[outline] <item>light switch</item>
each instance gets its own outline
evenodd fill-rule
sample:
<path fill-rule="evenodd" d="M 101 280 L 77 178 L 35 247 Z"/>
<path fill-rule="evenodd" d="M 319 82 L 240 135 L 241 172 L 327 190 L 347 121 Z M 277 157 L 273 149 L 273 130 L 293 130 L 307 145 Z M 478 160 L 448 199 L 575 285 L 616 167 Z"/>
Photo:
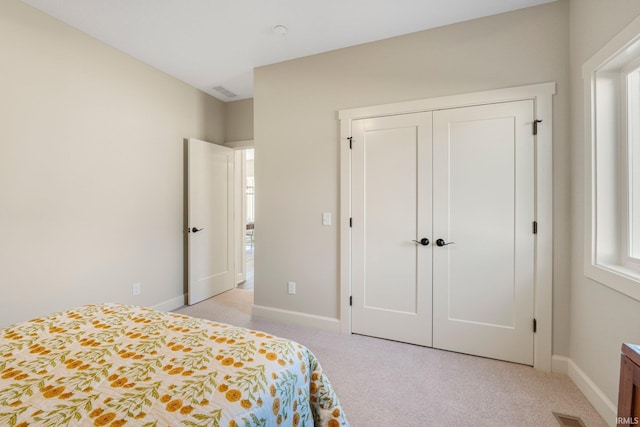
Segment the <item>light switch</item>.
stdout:
<path fill-rule="evenodd" d="M 325 226 L 330 226 L 331 224 L 331 213 L 327 212 L 326 212 L 322 214 L 322 224 Z"/>

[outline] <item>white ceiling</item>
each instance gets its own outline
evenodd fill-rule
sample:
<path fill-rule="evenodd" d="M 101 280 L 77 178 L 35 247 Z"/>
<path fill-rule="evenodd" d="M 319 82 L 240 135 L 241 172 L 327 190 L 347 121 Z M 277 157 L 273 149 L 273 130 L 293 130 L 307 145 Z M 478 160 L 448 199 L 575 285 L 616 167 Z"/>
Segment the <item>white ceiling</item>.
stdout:
<path fill-rule="evenodd" d="M 230 101 L 253 97 L 253 69 L 256 67 L 472 19 L 551 2 L 556 0 L 21 0 L 94 37 L 223 101 Z M 290 31 L 284 36 L 275 33 L 272 28 L 278 24 L 285 24 Z M 238 95 L 232 99 L 212 89 L 218 85 Z"/>

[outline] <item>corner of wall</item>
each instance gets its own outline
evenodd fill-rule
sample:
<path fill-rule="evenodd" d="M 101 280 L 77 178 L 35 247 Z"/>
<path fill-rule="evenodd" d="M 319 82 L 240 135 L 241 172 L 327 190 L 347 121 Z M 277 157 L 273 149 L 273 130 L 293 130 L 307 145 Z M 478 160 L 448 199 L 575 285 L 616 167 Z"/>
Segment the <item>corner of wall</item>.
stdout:
<path fill-rule="evenodd" d="M 587 399 L 605 421 L 615 420 L 617 416 L 617 407 L 605 394 L 589 376 L 569 357 L 557 355 L 552 355 L 552 373 L 567 375 Z"/>
<path fill-rule="evenodd" d="M 574 383 L 605 421 L 609 422 L 616 419 L 617 413 L 617 405 L 612 402 L 591 378 L 571 359 L 567 359 L 568 376 Z"/>

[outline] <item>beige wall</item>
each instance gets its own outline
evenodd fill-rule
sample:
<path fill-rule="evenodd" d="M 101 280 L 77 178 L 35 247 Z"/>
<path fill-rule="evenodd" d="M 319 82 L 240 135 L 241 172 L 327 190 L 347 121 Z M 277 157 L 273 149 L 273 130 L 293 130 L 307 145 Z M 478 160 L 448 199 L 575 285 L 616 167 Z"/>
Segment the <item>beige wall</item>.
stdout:
<path fill-rule="evenodd" d="M 225 135 L 225 142 L 229 142 L 253 140 L 254 136 L 254 126 L 253 103 L 253 99 L 245 99 L 241 100 L 225 103 L 224 107 L 225 113 L 224 127 Z"/>
<path fill-rule="evenodd" d="M 0 326 L 78 304 L 108 301 L 152 305 L 180 297 L 183 293 L 182 249 L 183 245 L 183 137 L 196 137 L 217 142 L 223 142 L 223 103 L 88 37 L 16 0 L 3 0 L 0 6 L 0 178 Z M 142 295 L 132 297 L 131 284 L 141 282 Z"/>
<path fill-rule="evenodd" d="M 617 395 L 620 345 L 624 342 L 640 342 L 640 303 L 613 290 L 586 278 L 583 272 L 584 222 L 585 209 L 584 202 L 585 183 L 584 160 L 586 143 L 584 139 L 584 106 L 581 70 L 582 65 L 624 27 L 640 14 L 640 2 L 633 0 L 572 0 L 570 11 L 571 45 L 572 117 L 572 226 L 573 242 L 571 302 L 571 358 L 584 373 L 591 378 L 613 404 L 617 405 Z"/>
<path fill-rule="evenodd" d="M 339 144 L 337 112 L 342 109 L 553 81 L 557 82 L 557 94 L 554 98 L 554 170 L 549 172 L 555 175 L 554 202 L 555 237 L 554 250 L 554 354 L 569 355 L 569 281 L 570 238 L 569 203 L 569 128 L 568 1 L 554 3 L 322 54 L 256 69 L 254 94 L 257 198 L 255 270 L 255 304 L 333 318 L 338 318 L 339 229 L 337 222 L 339 194 Z M 333 212 L 335 225 L 327 228 L 321 225 L 321 212 Z M 291 296 L 286 293 L 286 281 L 297 282 L 297 295 Z"/>

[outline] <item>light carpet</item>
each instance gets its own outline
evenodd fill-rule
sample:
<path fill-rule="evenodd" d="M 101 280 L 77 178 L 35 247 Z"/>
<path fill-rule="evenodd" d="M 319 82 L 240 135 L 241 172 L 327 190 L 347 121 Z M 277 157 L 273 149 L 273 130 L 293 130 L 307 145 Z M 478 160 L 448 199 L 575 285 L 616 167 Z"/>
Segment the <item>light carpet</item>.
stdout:
<path fill-rule="evenodd" d="M 186 315 L 214 320 L 265 332 L 294 340 L 308 347 L 318 358 L 329 378 L 352 426 L 485 426 L 489 427 L 506 426 L 559 427 L 553 412 L 580 417 L 588 427 L 598 427 L 607 425 L 569 378 L 565 375 L 541 372 L 526 366 L 363 336 L 338 334 L 297 325 L 252 317 L 253 292 L 249 290 L 235 289 L 195 305 L 175 310 Z"/>

